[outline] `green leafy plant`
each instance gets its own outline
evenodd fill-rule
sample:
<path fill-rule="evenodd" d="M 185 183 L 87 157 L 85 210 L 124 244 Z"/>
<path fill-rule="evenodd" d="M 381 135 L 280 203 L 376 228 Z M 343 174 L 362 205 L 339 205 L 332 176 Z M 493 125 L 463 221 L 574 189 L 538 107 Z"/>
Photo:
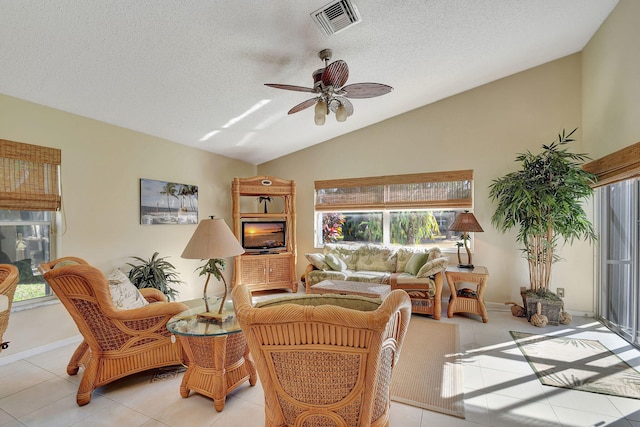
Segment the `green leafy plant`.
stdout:
<path fill-rule="evenodd" d="M 439 227 L 436 219 L 432 212 L 428 211 L 411 211 L 409 212 L 398 212 L 394 221 L 391 221 L 391 242 L 395 244 L 408 245 L 418 245 L 424 239 L 431 239 L 439 233 Z"/>
<path fill-rule="evenodd" d="M 166 261 L 166 257 L 159 257 L 159 253 L 155 252 L 151 258 L 147 260 L 139 257 L 130 257 L 138 261 L 137 263 L 126 263 L 132 267 L 128 274 L 129 280 L 138 288 L 154 288 L 160 290 L 170 301 L 174 301 L 179 293 L 172 285 L 183 284 L 178 275 L 174 267 L 170 262 Z"/>
<path fill-rule="evenodd" d="M 593 227 L 584 210 L 581 201 L 591 196 L 594 192 L 591 186 L 596 180 L 594 175 L 583 170 L 581 164 L 589 158 L 584 154 L 572 153 L 565 146 L 573 141 L 574 130 L 567 134 L 564 129 L 555 141 L 549 145 L 543 145 L 541 153 L 535 154 L 528 152 L 516 156 L 516 161 L 521 163 L 521 168 L 493 181 L 490 187 L 490 197 L 498 203 L 491 220 L 493 225 L 502 233 L 519 226 L 517 241 L 523 245 L 522 253 L 528 262 L 531 291 L 549 290 L 552 265 L 560 259 L 556 251 L 560 240 L 571 243 L 576 239 L 587 239 L 593 242 L 596 238 Z"/>

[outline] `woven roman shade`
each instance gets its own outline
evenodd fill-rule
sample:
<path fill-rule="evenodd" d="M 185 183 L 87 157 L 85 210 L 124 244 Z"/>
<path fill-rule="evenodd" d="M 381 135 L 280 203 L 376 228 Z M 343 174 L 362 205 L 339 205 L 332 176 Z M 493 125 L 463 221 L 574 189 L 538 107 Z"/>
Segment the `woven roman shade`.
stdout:
<path fill-rule="evenodd" d="M 610 184 L 635 177 L 640 176 L 640 142 L 639 142 L 584 165 L 583 169 L 597 176 L 597 181 L 593 186 L 594 188 Z"/>
<path fill-rule="evenodd" d="M 51 211 L 60 209 L 61 203 L 59 179 L 59 171 L 61 163 L 61 150 L 57 149 L 5 140 L 0 140 L 0 209 L 19 210 L 44 210 Z"/>
<path fill-rule="evenodd" d="M 359 178 L 315 181 L 315 210 L 322 211 L 372 210 L 443 208 L 472 208 L 472 198 L 473 170 L 453 171 Z"/>

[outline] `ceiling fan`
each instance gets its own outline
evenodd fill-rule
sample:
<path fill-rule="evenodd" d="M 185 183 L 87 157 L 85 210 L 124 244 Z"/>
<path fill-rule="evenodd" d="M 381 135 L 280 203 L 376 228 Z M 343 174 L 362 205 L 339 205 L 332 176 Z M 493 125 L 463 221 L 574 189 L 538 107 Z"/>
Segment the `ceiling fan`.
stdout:
<path fill-rule="evenodd" d="M 303 110 L 315 104 L 315 123 L 322 126 L 325 122 L 326 116 L 331 111 L 335 113 L 337 121 L 342 122 L 349 116 L 353 114 L 353 105 L 347 98 L 357 99 L 377 97 L 391 92 L 393 88 L 387 85 L 378 83 L 357 83 L 344 86 L 349 76 L 349 70 L 345 61 L 337 60 L 329 64 L 332 54 L 332 49 L 322 49 L 318 55 L 325 63 L 325 67 L 317 70 L 312 73 L 314 83 L 313 88 L 293 85 L 267 83 L 266 86 L 288 90 L 313 93 L 318 95 L 301 103 L 288 110 L 289 115 Z"/>

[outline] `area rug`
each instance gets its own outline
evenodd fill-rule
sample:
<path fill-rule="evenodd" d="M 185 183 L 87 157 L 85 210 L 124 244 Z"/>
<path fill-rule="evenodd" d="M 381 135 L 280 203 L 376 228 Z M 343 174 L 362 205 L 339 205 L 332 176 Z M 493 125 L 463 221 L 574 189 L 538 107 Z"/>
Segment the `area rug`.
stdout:
<path fill-rule="evenodd" d="M 150 382 L 154 382 L 163 381 L 169 379 L 175 378 L 181 373 L 185 372 L 186 368 L 182 366 L 173 366 L 169 367 L 161 367 L 154 370 Z"/>
<path fill-rule="evenodd" d="M 640 399 L 640 373 L 634 369 L 596 340 L 578 339 L 573 338 L 539 335 L 521 332 L 511 331 L 510 333 L 542 384 L 558 387 L 629 398 Z"/>
<path fill-rule="evenodd" d="M 464 419 L 464 399 L 462 365 L 459 359 L 459 345 L 458 324 L 440 322 L 423 316 L 413 315 L 409 325 L 408 332 L 402 347 L 399 361 L 393 371 L 391 387 L 391 399 L 394 401 L 458 417 Z"/>

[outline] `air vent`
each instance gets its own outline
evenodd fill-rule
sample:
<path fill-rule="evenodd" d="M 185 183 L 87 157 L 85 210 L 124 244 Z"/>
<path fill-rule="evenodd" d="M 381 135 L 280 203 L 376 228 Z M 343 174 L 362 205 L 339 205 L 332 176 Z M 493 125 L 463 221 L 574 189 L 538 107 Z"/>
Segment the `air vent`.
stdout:
<path fill-rule="evenodd" d="M 361 22 L 361 17 L 355 5 L 348 0 L 335 0 L 321 8 L 311 14 L 312 18 L 323 32 L 329 36 L 339 32 L 351 26 Z"/>

